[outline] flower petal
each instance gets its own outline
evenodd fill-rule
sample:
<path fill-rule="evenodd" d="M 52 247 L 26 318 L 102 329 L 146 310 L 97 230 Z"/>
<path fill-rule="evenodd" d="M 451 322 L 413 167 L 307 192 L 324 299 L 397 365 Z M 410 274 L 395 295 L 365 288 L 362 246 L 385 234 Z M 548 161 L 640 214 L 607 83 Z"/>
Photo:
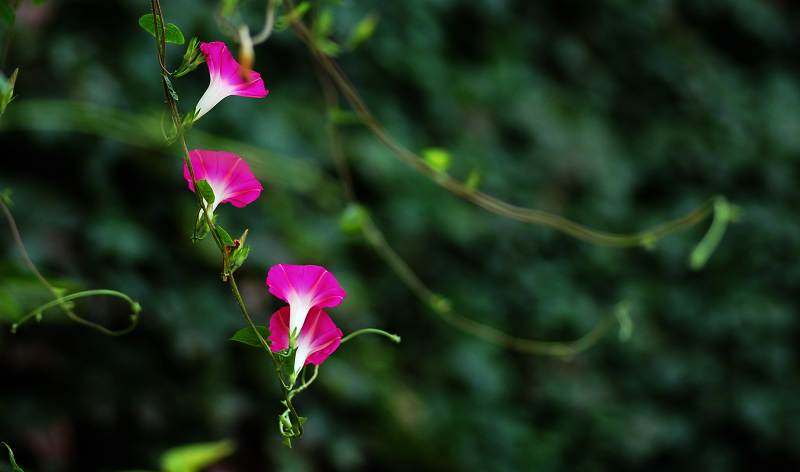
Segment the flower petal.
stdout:
<path fill-rule="evenodd" d="M 304 366 L 309 364 L 320 365 L 339 347 L 344 333 L 337 327 L 328 314 L 320 309 L 314 309 L 309 313 L 307 321 L 299 335 L 297 350 L 295 354 L 294 371 L 296 375 Z M 279 352 L 289 347 L 289 319 L 290 311 L 289 307 L 283 307 L 274 313 L 270 320 L 270 347 L 273 352 Z"/>
<path fill-rule="evenodd" d="M 270 333 L 269 339 L 270 343 L 270 347 L 273 352 L 278 352 L 288 348 L 289 346 L 289 331 L 288 327 L 289 317 L 289 307 L 283 307 L 274 313 L 270 319 L 269 329 Z"/>
<path fill-rule="evenodd" d="M 296 265 L 278 264 L 269 270 L 266 282 L 270 292 L 277 297 L 289 303 L 291 309 L 290 332 L 295 331 L 299 332 L 303 326 L 308 313 L 315 308 L 333 307 L 339 305 L 346 294 L 332 274 L 323 267 L 314 265 Z"/>
<path fill-rule="evenodd" d="M 294 368 L 295 373 L 298 373 L 303 366 L 308 364 L 321 365 L 339 346 L 344 333 L 337 327 L 328 314 L 320 309 L 314 309 L 309 314 L 299 336 Z"/>
<path fill-rule="evenodd" d="M 254 71 L 243 71 L 240 65 L 233 57 L 223 42 L 200 43 L 200 49 L 204 56 L 209 69 L 210 79 L 209 86 L 197 104 L 195 111 L 195 120 L 199 119 L 223 99 L 232 95 L 256 98 L 263 98 L 268 94 L 260 74 Z"/>
<path fill-rule="evenodd" d="M 232 153 L 221 151 L 199 150 L 193 150 L 189 153 L 196 180 L 207 180 L 215 195 L 214 208 L 223 203 L 230 203 L 234 206 L 239 208 L 243 207 L 257 199 L 260 195 L 263 187 L 253 174 L 246 162 L 240 157 Z M 194 187 L 188 167 L 185 162 L 183 172 L 190 190 L 194 191 Z"/>

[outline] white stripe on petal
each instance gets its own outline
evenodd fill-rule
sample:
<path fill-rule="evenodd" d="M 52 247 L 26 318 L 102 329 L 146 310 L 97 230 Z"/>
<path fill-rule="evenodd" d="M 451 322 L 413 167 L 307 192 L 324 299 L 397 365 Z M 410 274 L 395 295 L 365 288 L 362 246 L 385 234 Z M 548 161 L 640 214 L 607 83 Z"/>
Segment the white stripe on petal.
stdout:
<path fill-rule="evenodd" d="M 215 106 L 223 99 L 231 95 L 234 91 L 230 85 L 219 79 L 212 81 L 203 95 L 198 102 L 196 107 L 194 121 L 198 120 Z"/>

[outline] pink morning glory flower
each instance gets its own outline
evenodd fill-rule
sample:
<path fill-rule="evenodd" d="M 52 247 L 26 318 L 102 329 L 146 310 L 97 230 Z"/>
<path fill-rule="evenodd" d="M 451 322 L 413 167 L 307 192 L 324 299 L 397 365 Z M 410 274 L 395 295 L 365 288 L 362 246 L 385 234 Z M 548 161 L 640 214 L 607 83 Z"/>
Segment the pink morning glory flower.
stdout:
<path fill-rule="evenodd" d="M 328 314 L 318 308 L 314 308 L 309 313 L 297 340 L 297 347 L 294 363 L 294 375 L 296 376 L 305 365 L 310 364 L 319 365 L 327 359 L 340 345 L 343 333 L 334 323 Z M 290 307 L 283 307 L 274 313 L 270 320 L 270 347 L 273 352 L 278 352 L 289 348 L 290 317 Z"/>
<path fill-rule="evenodd" d="M 204 56 L 210 73 L 210 85 L 199 101 L 196 107 L 194 120 L 197 120 L 209 111 L 224 98 L 233 95 L 246 97 L 261 98 L 266 97 L 268 93 L 259 73 L 251 70 L 244 70 L 231 54 L 223 42 L 200 43 L 200 49 Z"/>
<path fill-rule="evenodd" d="M 324 267 L 313 265 L 296 265 L 278 264 L 269 269 L 266 281 L 270 293 L 289 303 L 290 313 L 289 325 L 290 341 L 294 340 L 303 327 L 310 312 L 317 308 L 333 307 L 340 304 L 346 294 L 332 274 Z"/>
<path fill-rule="evenodd" d="M 206 180 L 212 188 L 215 197 L 212 206 L 212 212 L 219 204 L 229 203 L 238 208 L 244 207 L 258 198 L 264 188 L 254 176 L 246 162 L 240 157 L 230 152 L 203 150 L 192 150 L 189 155 L 196 180 Z M 184 162 L 183 174 L 190 190 L 194 191 L 194 187 L 188 167 Z"/>

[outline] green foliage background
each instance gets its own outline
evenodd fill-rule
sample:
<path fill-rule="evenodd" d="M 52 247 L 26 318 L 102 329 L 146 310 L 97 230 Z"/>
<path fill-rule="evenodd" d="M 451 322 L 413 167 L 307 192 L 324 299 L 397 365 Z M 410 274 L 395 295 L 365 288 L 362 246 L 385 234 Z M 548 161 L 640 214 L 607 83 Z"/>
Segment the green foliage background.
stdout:
<path fill-rule="evenodd" d="M 292 451 L 282 446 L 276 431 L 277 391 L 269 363 L 261 353 L 226 341 L 243 324 L 232 299 L 218 278 L 219 265 L 210 242 L 190 246 L 193 201 L 182 178 L 179 152 L 160 145 L 161 92 L 152 39 L 136 25 L 148 1 L 51 1 L 39 7 L 24 1 L 4 72 L 20 65 L 16 98 L 0 121 L 0 186 L 14 188 L 15 213 L 32 258 L 55 283 L 71 289 L 105 287 L 126 291 L 143 304 L 142 323 L 134 333 L 114 340 L 64 321 L 56 311 L 16 333 L 0 330 L 0 439 L 11 444 L 22 467 L 36 471 L 107 471 L 157 467 L 160 452 L 177 445 L 232 438 L 238 452 L 213 470 L 664 470 L 786 470 L 800 465 L 800 418 L 798 352 L 800 121 L 800 8 L 791 2 L 745 0 L 605 2 L 482 0 L 342 1 L 335 8 L 334 38 L 343 38 L 369 12 L 381 16 L 373 38 L 338 59 L 379 119 L 410 149 L 441 147 L 451 152 L 451 173 L 463 179 L 479 169 L 481 189 L 515 203 L 549 210 L 598 228 L 630 232 L 681 215 L 714 194 L 724 194 L 744 211 L 704 270 L 690 272 L 686 259 L 706 226 L 660 241 L 652 251 L 598 248 L 545 229 L 509 221 L 471 206 L 404 166 L 359 125 L 341 128 L 358 193 L 398 252 L 432 288 L 473 318 L 517 335 L 542 339 L 576 339 L 622 300 L 630 300 L 635 328 L 627 343 L 610 333 L 593 349 L 569 360 L 521 356 L 454 330 L 425 308 L 362 240 L 340 233 L 337 221 L 345 205 L 326 141 L 324 104 L 312 62 L 298 39 L 287 30 L 256 49 L 256 65 L 271 92 L 266 100 L 226 99 L 189 134 L 190 146 L 221 150 L 249 144 L 244 153 L 267 188 L 259 201 L 243 210 L 223 209 L 225 228 L 249 228 L 253 251 L 239 278 L 250 307 L 262 323 L 279 305 L 264 287 L 265 270 L 274 263 L 316 263 L 333 270 L 350 295 L 333 316 L 345 332 L 376 325 L 403 336 L 401 346 L 365 337 L 346 345 L 322 367 L 319 381 L 296 402 L 309 418 L 305 436 Z M 21 264 L 8 233 L 0 246 L 0 321 L 5 327 L 48 296 Z M 166 19 L 203 40 L 222 40 L 209 1 L 163 0 Z M 176 82 L 183 111 L 191 110 L 208 83 L 203 67 Z M 127 307 L 97 299 L 77 307 L 105 324 L 124 324 Z M 254 30 L 261 15 L 261 2 L 248 2 Z M 176 61 L 184 51 L 170 45 Z"/>

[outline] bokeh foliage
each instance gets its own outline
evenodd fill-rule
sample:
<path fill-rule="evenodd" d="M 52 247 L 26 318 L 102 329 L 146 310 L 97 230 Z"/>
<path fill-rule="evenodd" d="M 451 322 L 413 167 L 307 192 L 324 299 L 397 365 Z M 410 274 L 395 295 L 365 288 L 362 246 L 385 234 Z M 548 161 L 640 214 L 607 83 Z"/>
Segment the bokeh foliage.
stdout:
<path fill-rule="evenodd" d="M 55 313 L 13 335 L 0 331 L 0 439 L 9 442 L 26 470 L 105 471 L 157 467 L 161 452 L 177 445 L 231 438 L 239 447 L 219 470 L 408 470 L 497 470 L 785 470 L 800 463 L 798 340 L 800 153 L 800 8 L 791 2 L 650 0 L 634 2 L 412 0 L 326 2 L 333 10 L 332 38 L 344 38 L 369 13 L 379 18 L 373 37 L 338 58 L 377 116 L 410 149 L 442 148 L 449 153 L 449 172 L 463 179 L 478 171 L 481 189 L 518 204 L 548 209 L 597 228 L 624 231 L 640 229 L 684 213 L 713 194 L 724 194 L 744 210 L 702 272 L 690 271 L 686 258 L 706 227 L 662 240 L 650 251 L 597 248 L 548 230 L 498 218 L 458 199 L 404 166 L 359 125 L 341 127 L 343 143 L 353 166 L 356 192 L 397 251 L 429 285 L 475 319 L 519 335 L 543 339 L 572 339 L 586 332 L 620 300 L 630 301 L 635 329 L 625 343 L 611 333 L 595 348 L 569 361 L 517 355 L 454 330 L 422 306 L 362 240 L 340 232 L 338 219 L 345 206 L 328 146 L 323 99 L 308 52 L 290 31 L 279 32 L 257 49 L 256 65 L 271 92 L 263 102 L 228 98 L 191 130 L 190 146 L 239 152 L 249 159 L 267 189 L 256 205 L 220 216 L 227 229 L 250 227 L 251 257 L 238 275 L 250 307 L 263 323 L 276 307 L 263 287 L 267 267 L 278 262 L 324 264 L 336 274 L 350 295 L 335 316 L 345 332 L 376 324 L 404 337 L 399 347 L 366 337 L 347 345 L 326 363 L 314 388 L 297 401 L 310 418 L 304 438 L 291 451 L 281 446 L 274 428 L 278 397 L 264 356 L 226 340 L 241 324 L 235 305 L 217 278 L 219 267 L 210 243 L 190 246 L 193 201 L 181 177 L 179 152 L 161 145 L 162 98 L 152 39 L 136 25 L 148 2 L 51 1 L 38 7 L 25 2 L 4 72 L 20 65 L 16 96 L 0 122 L 0 187 L 13 187 L 16 217 L 33 258 L 48 277 L 71 290 L 102 286 L 126 291 L 143 304 L 142 323 L 133 334 L 114 340 L 65 322 Z M 0 260 L 0 321 L 8 323 L 49 296 L 23 268 L 8 236 Z M 209 41 L 221 38 L 207 1 L 163 0 L 164 13 L 187 34 Z M 203 68 L 177 81 L 183 111 L 190 110 L 208 83 Z M 106 324 L 123 323 L 127 307 L 103 300 L 76 306 Z M 262 2 L 247 2 L 256 28 Z"/>

